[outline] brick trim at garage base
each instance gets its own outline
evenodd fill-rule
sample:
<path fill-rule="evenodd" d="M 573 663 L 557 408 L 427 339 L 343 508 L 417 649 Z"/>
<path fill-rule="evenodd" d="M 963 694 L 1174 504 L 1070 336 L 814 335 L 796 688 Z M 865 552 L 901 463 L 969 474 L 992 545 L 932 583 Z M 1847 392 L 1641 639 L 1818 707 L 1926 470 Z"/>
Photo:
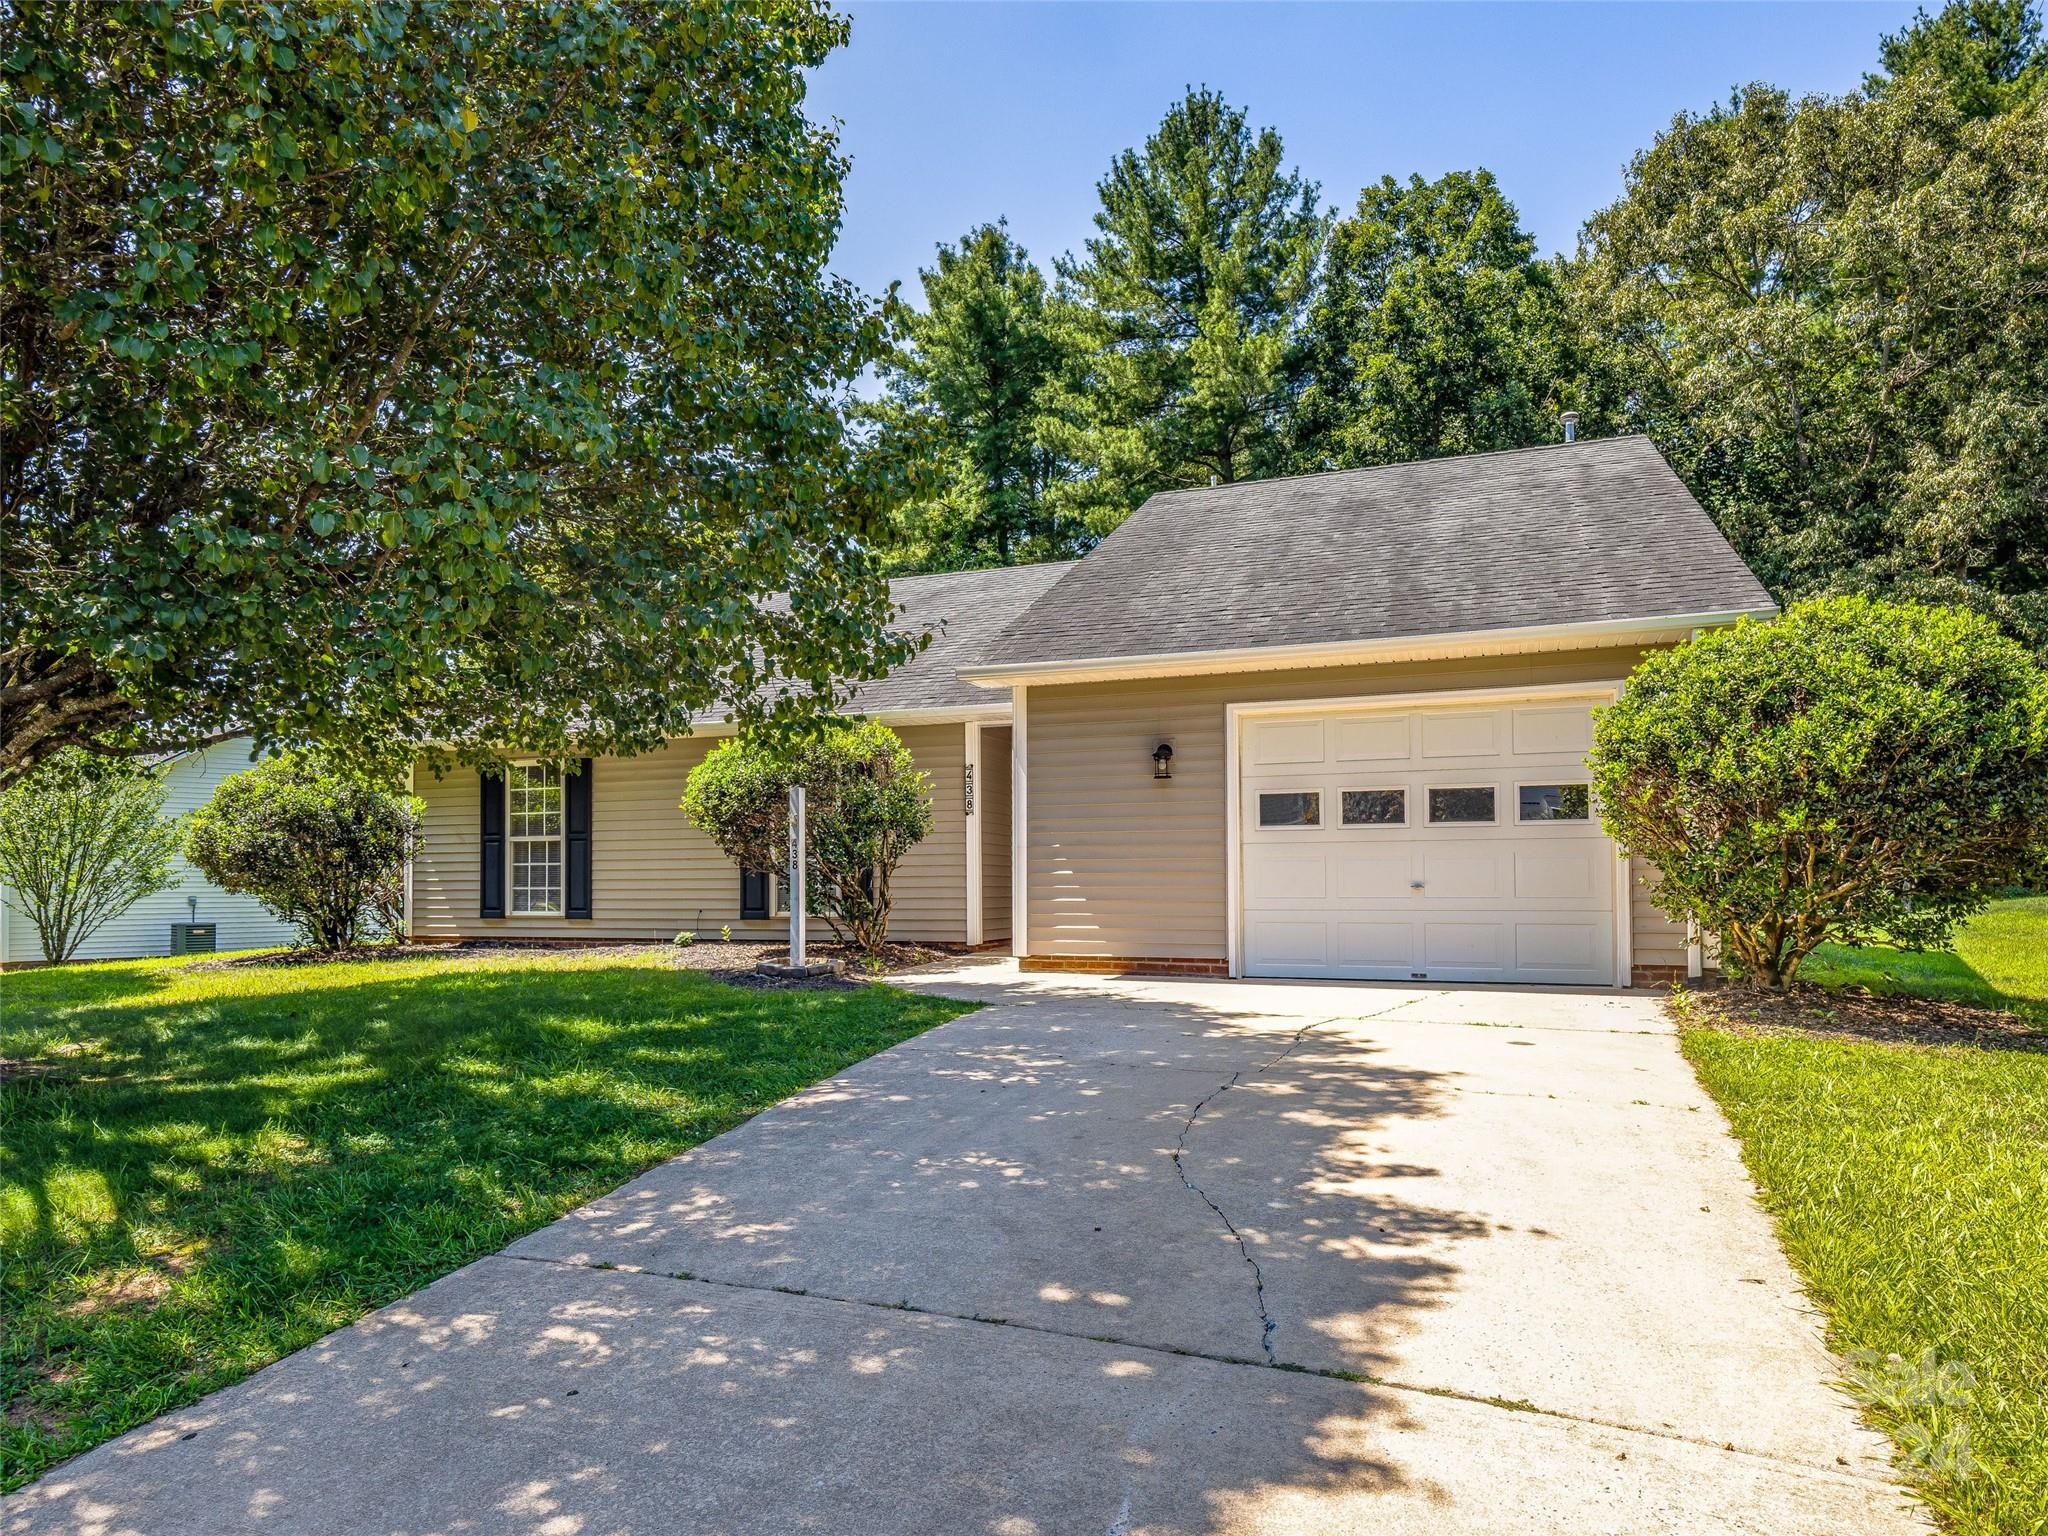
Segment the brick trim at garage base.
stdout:
<path fill-rule="evenodd" d="M 1631 972 L 1631 986 L 1639 988 L 1652 988 L 1667 989 L 1675 985 L 1683 984 L 1687 979 L 1687 968 L 1683 965 L 1638 965 L 1633 966 Z"/>
<path fill-rule="evenodd" d="M 1104 956 L 1026 956 L 1019 959 L 1020 970 L 1104 975 L 1228 977 L 1228 962 L 1221 958 L 1195 958 Z"/>

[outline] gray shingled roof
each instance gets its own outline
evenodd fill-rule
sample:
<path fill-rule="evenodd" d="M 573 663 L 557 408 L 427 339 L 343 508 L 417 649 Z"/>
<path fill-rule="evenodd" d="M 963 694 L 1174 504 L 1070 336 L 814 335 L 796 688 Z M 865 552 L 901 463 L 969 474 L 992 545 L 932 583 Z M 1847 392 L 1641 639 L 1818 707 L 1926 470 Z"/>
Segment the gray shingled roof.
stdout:
<path fill-rule="evenodd" d="M 1073 561 L 896 578 L 891 583 L 891 596 L 903 609 L 895 629 L 914 634 L 930 628 L 933 640 L 924 651 L 884 679 L 861 686 L 850 708 L 860 714 L 959 707 L 985 709 L 1004 700 L 957 678 L 956 669 L 981 661 L 991 642 L 1076 565 Z"/>
<path fill-rule="evenodd" d="M 1770 609 L 1771 599 L 1647 438 L 1632 436 L 1156 494 L 987 647 L 985 665 L 1073 661 L 1208 650 L 1348 642 L 1556 624 Z"/>

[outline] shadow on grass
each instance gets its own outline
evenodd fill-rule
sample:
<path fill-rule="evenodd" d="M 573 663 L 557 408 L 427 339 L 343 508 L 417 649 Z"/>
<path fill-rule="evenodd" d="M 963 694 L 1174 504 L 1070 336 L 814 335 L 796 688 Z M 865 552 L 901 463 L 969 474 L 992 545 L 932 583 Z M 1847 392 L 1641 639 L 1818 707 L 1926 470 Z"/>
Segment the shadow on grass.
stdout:
<path fill-rule="evenodd" d="M 3 1029 L 13 1055 L 61 1052 L 64 1077 L 25 1076 L 0 1087 L 7 1130 L 0 1163 L 0 1387 L 9 1409 L 0 1437 L 6 1484 L 229 1380 L 503 1243 L 848 1064 L 966 1010 L 966 1004 L 875 989 L 841 993 L 744 992 L 656 964 L 467 964 L 192 971 L 171 964 L 32 972 L 8 978 Z"/>

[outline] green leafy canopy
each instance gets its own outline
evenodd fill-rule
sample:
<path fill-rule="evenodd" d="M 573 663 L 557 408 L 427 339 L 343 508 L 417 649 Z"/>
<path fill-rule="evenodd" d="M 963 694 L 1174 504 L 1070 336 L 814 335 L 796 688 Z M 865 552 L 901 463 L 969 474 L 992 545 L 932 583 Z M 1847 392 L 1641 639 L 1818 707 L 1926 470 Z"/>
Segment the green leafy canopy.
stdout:
<path fill-rule="evenodd" d="M 1535 255 L 1535 243 L 1489 172 L 1482 170 L 1399 184 L 1389 176 L 1361 191 L 1354 215 L 1336 224 L 1302 339 L 1291 433 L 1298 469 L 1354 467 L 1522 446 L 1555 440 L 1559 408 L 1558 383 L 1570 373 L 1569 328 L 1553 268 Z"/>
<path fill-rule="evenodd" d="M 880 671 L 902 656 L 867 540 L 899 497 L 901 473 L 847 441 L 847 388 L 885 344 L 880 312 L 822 269 L 839 227 L 844 159 L 802 112 L 806 73 L 846 38 L 846 23 L 812 0 L 588 0 L 570 5 L 65 4 L 16 0 L 0 53 L 0 222 L 6 366 L 0 401 L 0 533 L 10 560 L 0 605 L 0 785 L 67 744 L 127 752 L 237 730 L 388 762 L 408 740 L 488 759 L 498 743 L 593 752 L 649 748 L 718 701 L 749 717 Z"/>

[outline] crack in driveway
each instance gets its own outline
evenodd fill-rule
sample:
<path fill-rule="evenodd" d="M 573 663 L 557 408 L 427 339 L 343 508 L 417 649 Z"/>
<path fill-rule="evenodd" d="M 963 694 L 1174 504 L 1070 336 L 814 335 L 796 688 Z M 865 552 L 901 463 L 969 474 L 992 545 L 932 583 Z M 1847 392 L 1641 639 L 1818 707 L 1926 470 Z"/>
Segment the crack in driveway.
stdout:
<path fill-rule="evenodd" d="M 1185 1162 L 1187 1139 L 1203 1109 L 1248 1077 L 1265 1074 L 1292 1053 L 1312 1030 L 1328 1024 L 1383 1019 L 1418 1000 L 1410 999 L 1374 1014 L 1359 1016 L 1339 1015 L 1310 1021 L 1299 1028 L 1285 1048 L 1268 1060 L 1252 1068 L 1242 1068 L 1194 1105 L 1180 1130 L 1171 1160 L 1182 1183 L 1205 1203 L 1226 1228 L 1252 1272 L 1256 1304 L 1261 1324 L 1260 1341 L 1267 1365 L 1280 1365 L 1272 1341 L 1279 1325 L 1266 1306 L 1263 1270 L 1246 1240 L 1224 1209 L 1189 1176 Z"/>

